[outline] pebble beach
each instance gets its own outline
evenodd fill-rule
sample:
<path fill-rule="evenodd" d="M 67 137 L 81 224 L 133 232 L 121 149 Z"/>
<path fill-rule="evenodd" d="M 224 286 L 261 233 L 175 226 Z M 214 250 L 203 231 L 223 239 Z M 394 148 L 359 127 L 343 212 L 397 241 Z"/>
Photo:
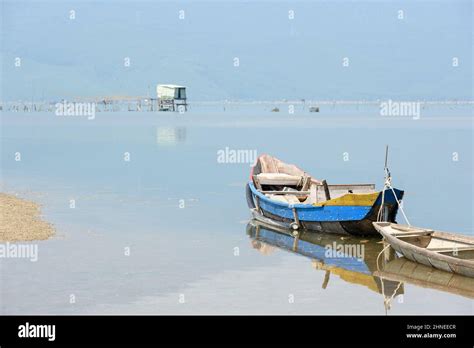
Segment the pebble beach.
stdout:
<path fill-rule="evenodd" d="M 42 220 L 40 214 L 41 213 L 39 205 L 33 202 L 25 200 L 10 194 L 0 193 L 0 242 L 14 242 L 40 240 L 44 240 L 50 238 L 54 233 L 54 229 L 52 225 Z"/>

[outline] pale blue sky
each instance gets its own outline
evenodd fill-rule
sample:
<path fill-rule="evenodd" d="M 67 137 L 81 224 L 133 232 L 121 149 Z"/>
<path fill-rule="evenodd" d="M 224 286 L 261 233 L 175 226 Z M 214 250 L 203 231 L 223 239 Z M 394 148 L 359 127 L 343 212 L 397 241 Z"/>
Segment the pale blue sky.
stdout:
<path fill-rule="evenodd" d="M 473 14 L 471 1 L 316 1 L 258 1 L 254 2 L 228 1 L 224 3 L 214 1 L 102 2 L 82 1 L 19 1 L 2 0 L 2 38 L 1 55 L 3 67 L 2 80 L 3 100 L 67 98 L 80 96 L 143 95 L 154 93 L 156 83 L 177 83 L 189 86 L 188 97 L 193 100 L 306 98 L 315 100 L 328 99 L 372 99 L 381 98 L 404 99 L 472 99 L 472 28 Z M 240 68 L 233 67 L 234 56 L 240 58 Z M 459 58 L 459 67 L 452 67 L 453 56 Z M 70 10 L 76 10 L 76 20 L 69 20 Z M 15 67 L 15 57 L 21 57 L 22 67 Z M 343 57 L 349 57 L 349 67 L 342 67 Z M 289 21 L 288 10 L 295 10 L 295 18 Z M 124 67 L 124 58 L 129 56 L 131 67 Z M 185 20 L 178 19 L 180 9 L 185 11 Z M 404 20 L 397 19 L 399 9 L 404 11 Z"/>

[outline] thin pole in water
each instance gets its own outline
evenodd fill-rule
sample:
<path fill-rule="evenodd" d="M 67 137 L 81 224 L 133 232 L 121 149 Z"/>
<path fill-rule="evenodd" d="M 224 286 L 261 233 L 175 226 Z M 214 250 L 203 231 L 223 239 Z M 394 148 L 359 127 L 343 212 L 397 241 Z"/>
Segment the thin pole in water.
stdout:
<path fill-rule="evenodd" d="M 386 145 L 385 158 L 384 170 L 385 174 L 385 183 L 390 182 L 391 176 L 390 172 L 388 168 L 388 163 L 389 147 L 390 146 Z"/>

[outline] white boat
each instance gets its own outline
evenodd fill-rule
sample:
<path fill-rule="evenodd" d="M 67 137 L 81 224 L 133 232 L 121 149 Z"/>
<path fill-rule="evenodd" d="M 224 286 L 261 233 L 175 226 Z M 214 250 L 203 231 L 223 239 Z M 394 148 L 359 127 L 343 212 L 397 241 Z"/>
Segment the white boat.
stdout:
<path fill-rule="evenodd" d="M 474 238 L 467 236 L 433 230 L 429 229 L 397 224 L 388 222 L 373 222 L 375 228 L 383 237 L 386 242 L 396 251 L 410 260 L 445 271 L 470 277 L 474 277 Z"/>

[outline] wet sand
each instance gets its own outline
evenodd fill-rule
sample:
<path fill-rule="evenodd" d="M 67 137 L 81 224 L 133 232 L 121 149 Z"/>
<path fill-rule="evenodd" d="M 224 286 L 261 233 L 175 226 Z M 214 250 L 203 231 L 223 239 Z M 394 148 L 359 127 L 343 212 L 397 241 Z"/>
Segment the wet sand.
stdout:
<path fill-rule="evenodd" d="M 12 195 L 0 193 L 0 242 L 11 241 L 25 241 L 42 240 L 50 238 L 55 233 L 52 225 L 40 219 L 40 209 L 38 204 L 18 198 Z"/>

